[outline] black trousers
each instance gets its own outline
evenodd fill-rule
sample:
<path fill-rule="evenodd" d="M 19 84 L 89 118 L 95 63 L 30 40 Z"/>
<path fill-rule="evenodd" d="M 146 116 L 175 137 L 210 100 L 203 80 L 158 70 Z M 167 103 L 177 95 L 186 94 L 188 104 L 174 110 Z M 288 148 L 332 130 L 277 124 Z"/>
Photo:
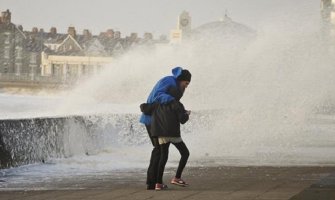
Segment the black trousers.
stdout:
<path fill-rule="evenodd" d="M 146 128 L 153 146 L 153 148 L 151 154 L 150 163 L 147 172 L 147 179 L 146 184 L 152 187 L 154 187 L 154 186 L 157 182 L 158 167 L 160 159 L 161 154 L 161 150 L 158 142 L 158 138 L 156 137 L 151 137 L 150 125 L 146 125 Z"/>
<path fill-rule="evenodd" d="M 186 165 L 187 161 L 189 157 L 189 151 L 187 147 L 184 142 L 179 142 L 181 143 L 173 143 L 180 153 L 181 157 L 180 160 L 175 177 L 177 178 L 181 178 L 182 173 Z M 163 184 L 163 175 L 165 167 L 166 164 L 168 159 L 169 149 L 170 143 L 168 143 L 160 145 L 161 153 L 160 159 L 159 162 L 157 178 L 157 183 Z"/>

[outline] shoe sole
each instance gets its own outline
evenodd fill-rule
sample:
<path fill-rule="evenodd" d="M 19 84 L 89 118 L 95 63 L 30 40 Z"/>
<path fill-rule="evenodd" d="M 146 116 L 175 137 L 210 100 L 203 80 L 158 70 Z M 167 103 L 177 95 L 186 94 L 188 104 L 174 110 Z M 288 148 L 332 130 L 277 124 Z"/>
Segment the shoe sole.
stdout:
<path fill-rule="evenodd" d="M 153 190 L 159 191 L 163 190 L 167 190 L 169 188 L 158 188 L 160 189 L 155 189 Z"/>
<path fill-rule="evenodd" d="M 172 184 L 183 187 L 187 187 L 189 185 L 187 184 L 182 184 L 175 182 L 171 182 L 171 184 Z"/>
<path fill-rule="evenodd" d="M 159 191 L 163 190 L 167 190 L 168 188 L 169 187 L 165 187 L 161 188 L 156 188 L 153 190 Z"/>

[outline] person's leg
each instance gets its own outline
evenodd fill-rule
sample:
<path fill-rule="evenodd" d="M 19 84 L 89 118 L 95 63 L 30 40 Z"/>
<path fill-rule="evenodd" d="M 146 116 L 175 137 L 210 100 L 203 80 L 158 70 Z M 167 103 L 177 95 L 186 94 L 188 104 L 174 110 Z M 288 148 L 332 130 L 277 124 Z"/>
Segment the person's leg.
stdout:
<path fill-rule="evenodd" d="M 190 154 L 188 149 L 184 142 L 179 142 L 181 143 L 173 143 L 176 147 L 180 153 L 181 155 L 181 157 L 176 174 L 175 178 L 180 179 L 183 171 L 185 167 L 188 160 Z"/>
<path fill-rule="evenodd" d="M 147 172 L 147 182 L 146 180 L 147 185 L 147 189 L 155 189 L 155 185 L 157 182 L 157 176 L 158 166 L 160 158 L 161 153 L 160 151 L 160 147 L 158 143 L 158 138 L 156 137 L 151 137 L 150 129 L 150 125 L 147 125 L 146 128 L 153 146 L 153 149 L 151 153 L 150 163 Z"/>
<path fill-rule="evenodd" d="M 161 144 L 160 147 L 161 154 L 159 163 L 158 167 L 157 178 L 157 183 L 162 184 L 163 182 L 163 175 L 166 163 L 167 163 L 169 151 L 169 147 L 170 143 L 165 143 L 167 144 Z"/>

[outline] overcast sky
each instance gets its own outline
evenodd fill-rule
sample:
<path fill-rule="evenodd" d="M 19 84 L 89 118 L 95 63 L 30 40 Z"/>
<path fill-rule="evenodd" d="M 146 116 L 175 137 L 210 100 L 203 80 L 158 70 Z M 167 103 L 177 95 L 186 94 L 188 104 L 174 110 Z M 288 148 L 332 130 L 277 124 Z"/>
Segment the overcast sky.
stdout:
<path fill-rule="evenodd" d="M 64 34 L 69 26 L 75 26 L 77 31 L 81 34 L 83 29 L 88 29 L 95 35 L 110 28 L 121 31 L 122 37 L 136 31 L 141 37 L 144 32 L 152 32 L 156 38 L 162 34 L 168 35 L 171 29 L 176 27 L 177 19 L 178 15 L 184 10 L 188 11 L 192 17 L 192 24 L 193 28 L 208 22 L 219 20 L 227 11 L 229 16 L 235 21 L 257 29 L 265 23 L 269 23 L 273 19 L 278 20 L 282 16 L 284 21 L 291 17 L 308 22 L 319 22 L 320 12 L 320 0 L 118 0 L 34 0 L 0 0 L 0 7 L 1 11 L 8 9 L 12 12 L 12 22 L 23 26 L 24 30 L 30 30 L 34 27 L 42 28 L 48 32 L 53 25 L 59 32 Z"/>

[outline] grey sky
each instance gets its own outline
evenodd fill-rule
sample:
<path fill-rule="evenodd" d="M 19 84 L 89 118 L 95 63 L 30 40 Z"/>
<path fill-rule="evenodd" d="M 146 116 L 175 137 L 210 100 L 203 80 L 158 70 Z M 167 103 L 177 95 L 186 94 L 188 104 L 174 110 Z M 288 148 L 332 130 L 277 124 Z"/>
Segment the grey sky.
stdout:
<path fill-rule="evenodd" d="M 235 21 L 249 26 L 256 29 L 262 26 L 265 22 L 268 23 L 272 20 L 277 21 L 283 16 L 283 21 L 292 18 L 310 22 L 319 22 L 320 0 L 118 0 L 51 0 L 0 0 L 0 6 L 1 12 L 9 8 L 12 13 L 12 19 L 13 23 L 22 25 L 26 31 L 34 27 L 42 28 L 46 31 L 50 31 L 50 27 L 55 26 L 59 32 L 66 32 L 68 26 L 75 26 L 78 32 L 81 34 L 83 29 L 89 29 L 93 34 L 97 34 L 110 28 L 121 31 L 123 36 L 136 32 L 141 36 L 146 32 L 152 32 L 156 38 L 162 34 L 168 35 L 170 30 L 176 27 L 177 17 L 184 9 L 192 15 L 192 26 L 196 27 L 207 22 L 215 21 L 222 17 L 227 9 L 229 15 Z"/>

